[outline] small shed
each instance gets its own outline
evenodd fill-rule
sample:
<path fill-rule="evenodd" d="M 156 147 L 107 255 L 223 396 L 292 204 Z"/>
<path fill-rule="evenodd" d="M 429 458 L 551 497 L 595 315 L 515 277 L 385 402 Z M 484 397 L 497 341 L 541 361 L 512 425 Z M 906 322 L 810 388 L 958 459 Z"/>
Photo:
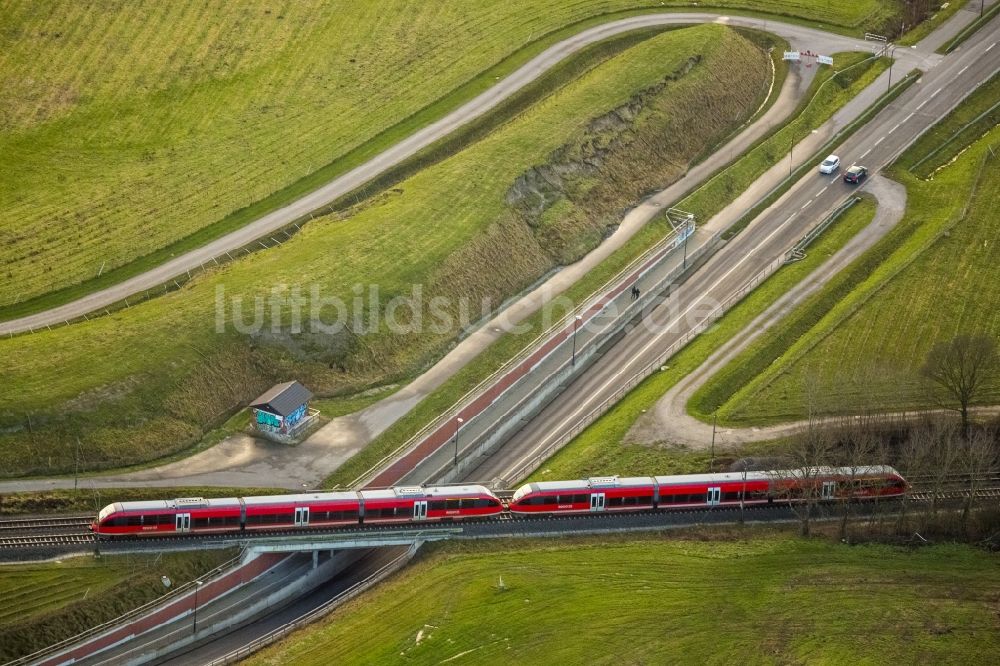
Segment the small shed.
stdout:
<path fill-rule="evenodd" d="M 256 399 L 249 405 L 253 418 L 253 427 L 263 434 L 285 441 L 293 438 L 302 432 L 309 422 L 313 421 L 318 412 L 309 409 L 309 401 L 314 395 L 298 381 L 289 381 L 274 386 Z"/>

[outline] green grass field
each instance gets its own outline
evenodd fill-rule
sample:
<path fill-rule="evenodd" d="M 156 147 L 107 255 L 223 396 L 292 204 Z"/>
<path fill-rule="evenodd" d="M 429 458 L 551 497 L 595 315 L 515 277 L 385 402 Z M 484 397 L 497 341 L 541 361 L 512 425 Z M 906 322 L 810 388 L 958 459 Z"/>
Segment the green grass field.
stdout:
<path fill-rule="evenodd" d="M 0 112 L 0 228 L 8 239 L 0 249 L 4 279 L 0 284 L 0 305 L 8 318 L 86 292 L 86 288 L 24 307 L 31 299 L 96 278 L 121 279 L 241 225 L 375 154 L 482 90 L 568 30 L 628 10 L 659 9 L 664 3 L 638 7 L 625 0 L 584 0 L 572 4 L 522 0 L 506 3 L 427 3 L 399 0 L 388 3 L 245 2 L 236 7 L 224 2 L 124 2 L 99 6 L 63 0 L 40 9 L 36 3 L 20 0 L 4 8 L 6 30 L 0 32 L 0 84 L 9 103 Z M 856 0 L 823 6 L 801 0 L 720 0 L 719 6 L 812 20 L 854 33 L 884 25 L 897 12 L 894 3 Z"/>
<path fill-rule="evenodd" d="M 4 662 L 33 652 L 109 620 L 162 595 L 164 591 L 160 577 L 166 575 L 177 585 L 190 581 L 233 557 L 236 553 L 226 550 L 211 550 L 198 553 L 175 553 L 145 556 L 76 557 L 56 562 L 0 566 L 0 595 L 5 601 L 0 607 L 0 657 Z"/>
<path fill-rule="evenodd" d="M 756 110 L 771 76 L 765 53 L 735 32 L 715 25 L 672 31 L 651 38 L 596 67 L 464 151 L 407 179 L 387 194 L 345 214 L 316 221 L 281 247 L 213 271 L 170 295 L 83 324 L 2 341 L 0 368 L 10 392 L 0 414 L 0 473 L 7 476 L 72 470 L 76 435 L 80 436 L 83 467 L 89 470 L 168 455 L 193 444 L 202 433 L 273 382 L 293 375 L 321 394 L 352 393 L 414 372 L 446 349 L 455 334 L 389 334 L 385 328 L 364 337 L 291 331 L 289 304 L 264 318 L 260 333 L 245 335 L 234 331 L 232 297 L 251 302 L 299 284 L 306 295 L 312 286 L 352 303 L 352 286 L 378 282 L 380 309 L 393 297 L 408 295 L 412 284 L 423 284 L 425 304 L 435 295 L 498 303 L 527 286 L 557 262 L 578 255 L 596 243 L 618 214 L 645 190 L 663 186 L 683 173 L 685 163 Z M 563 192 L 546 192 L 550 205 L 542 210 L 520 205 L 525 189 L 513 185 L 550 162 L 565 171 Z M 225 287 L 227 332 L 216 332 L 216 287 Z M 604 167 L 596 173 L 578 166 L 599 148 Z M 628 103 L 633 120 L 623 123 L 615 108 Z M 628 187 L 610 188 L 600 182 L 604 176 Z"/>
<path fill-rule="evenodd" d="M 712 379 L 692 401 L 691 412 L 703 416 L 719 404 L 719 420 L 728 423 L 767 423 L 803 417 L 810 407 L 803 396 L 813 395 L 811 408 L 830 413 L 850 413 L 858 410 L 919 408 L 933 405 L 918 372 L 931 345 L 965 331 L 1000 336 L 1000 283 L 996 280 L 997 246 L 1000 241 L 1000 176 L 990 147 L 1000 143 L 1000 129 L 995 128 L 928 180 L 921 180 L 903 168 L 913 154 L 925 155 L 925 145 L 905 155 L 891 174 L 908 188 L 907 214 L 897 228 L 820 293 L 796 310 L 772 336 L 752 346 Z M 989 404 L 1000 400 L 1000 378 L 993 378 L 979 401 Z"/>
<path fill-rule="evenodd" d="M 433 664 L 588 663 L 592 664 L 733 663 L 772 664 L 803 663 L 846 664 L 982 663 L 1000 649 L 1000 628 L 994 608 L 1000 599 L 1000 569 L 996 556 L 966 546 L 941 545 L 913 551 L 877 545 L 852 546 L 790 537 L 778 530 L 758 528 L 726 540 L 685 536 L 527 541 L 443 545 L 367 595 L 347 604 L 329 617 L 249 659 L 250 664 Z"/>
<path fill-rule="evenodd" d="M 874 202 L 866 199 L 851 208 L 831 225 L 809 248 L 805 259 L 783 267 L 728 312 L 711 328 L 696 338 L 668 362 L 667 369 L 651 376 L 641 383 L 606 413 L 543 464 L 529 479 L 536 480 L 586 477 L 601 474 L 636 475 L 701 473 L 709 468 L 710 454 L 708 450 L 691 451 L 666 441 L 653 445 L 629 442 L 626 437 L 635 422 L 673 386 L 705 361 L 716 349 L 741 330 L 754 318 L 827 259 L 874 218 Z M 724 465 L 734 454 L 725 449 L 721 441 L 715 456 L 717 465 Z"/>

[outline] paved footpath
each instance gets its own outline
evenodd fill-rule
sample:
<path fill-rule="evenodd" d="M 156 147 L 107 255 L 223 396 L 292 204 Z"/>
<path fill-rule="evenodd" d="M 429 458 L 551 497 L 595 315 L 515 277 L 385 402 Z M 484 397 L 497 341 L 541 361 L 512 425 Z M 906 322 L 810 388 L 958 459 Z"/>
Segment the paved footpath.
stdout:
<path fill-rule="evenodd" d="M 84 479 L 81 487 L 164 486 L 184 485 L 247 486 L 269 485 L 292 488 L 315 485 L 407 412 L 503 334 L 505 326 L 515 325 L 560 294 L 632 237 L 643 225 L 727 163 L 792 112 L 807 89 L 816 68 L 793 68 L 774 105 L 758 120 L 668 188 L 642 202 L 627 215 L 616 232 L 582 260 L 557 272 L 542 285 L 510 305 L 503 314 L 464 339 L 438 363 L 399 392 L 355 414 L 335 419 L 297 447 L 268 443 L 243 435 L 233 437 L 208 450 L 168 465 L 130 473 Z M 665 14 L 634 17 L 595 28 L 567 40 L 575 46 L 553 51 L 564 57 L 578 49 L 577 40 L 587 38 L 587 44 L 614 34 L 650 25 L 715 21 L 766 30 L 785 38 L 796 48 L 825 52 L 871 49 L 861 40 L 794 25 L 745 17 L 722 18 L 709 14 Z M 885 90 L 881 78 L 836 113 L 832 119 L 795 146 L 796 165 L 809 158 L 827 139 L 867 108 Z M 785 161 L 758 180 L 714 219 L 718 222 L 737 217 L 785 176 Z M 920 48 L 899 50 L 897 68 L 934 67 L 941 58 Z M 0 491 L 33 490 L 73 486 L 72 478 L 0 482 Z"/>

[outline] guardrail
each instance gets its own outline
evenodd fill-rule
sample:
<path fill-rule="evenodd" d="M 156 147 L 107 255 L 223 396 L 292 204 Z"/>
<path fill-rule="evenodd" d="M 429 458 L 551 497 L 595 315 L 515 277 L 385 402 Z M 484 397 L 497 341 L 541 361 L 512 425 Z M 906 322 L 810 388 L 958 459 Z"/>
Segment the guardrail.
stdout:
<path fill-rule="evenodd" d="M 182 596 L 196 587 L 195 580 L 173 588 L 162 595 L 111 620 L 107 621 L 33 653 L 4 664 L 4 666 L 19 666 L 33 662 L 47 656 L 61 651 L 75 644 L 114 628 L 146 613 L 165 602 Z M 245 553 L 244 548 L 238 555 L 201 576 L 197 580 L 203 583 L 215 579 L 237 565 L 243 566 L 241 561 Z"/>
<path fill-rule="evenodd" d="M 239 648 L 209 662 L 205 666 L 221 666 L 238 662 L 257 651 L 278 641 L 295 631 L 324 617 L 340 605 L 354 598 L 399 569 L 412 559 L 422 544 L 416 541 L 403 553 L 363 580 L 358 582 L 315 609 L 295 620 L 279 627 Z"/>
<path fill-rule="evenodd" d="M 848 200 L 841 204 L 818 224 L 812 227 L 785 255 L 785 262 L 790 263 L 794 261 L 798 261 L 805 258 L 805 249 L 817 238 L 841 215 L 862 199 L 857 196 L 852 196 Z"/>
<path fill-rule="evenodd" d="M 376 475 L 391 462 L 413 449 L 430 436 L 463 414 L 462 410 L 489 393 L 501 379 L 534 354 L 556 335 L 572 327 L 577 315 L 583 315 L 593 308 L 598 301 L 622 282 L 625 276 L 636 271 L 658 253 L 668 253 L 676 248 L 684 227 L 674 229 L 656 244 L 634 259 L 611 278 L 580 301 L 579 305 L 537 336 L 515 355 L 444 410 L 433 420 L 427 424 L 403 443 L 349 483 L 347 487 L 354 488 Z"/>

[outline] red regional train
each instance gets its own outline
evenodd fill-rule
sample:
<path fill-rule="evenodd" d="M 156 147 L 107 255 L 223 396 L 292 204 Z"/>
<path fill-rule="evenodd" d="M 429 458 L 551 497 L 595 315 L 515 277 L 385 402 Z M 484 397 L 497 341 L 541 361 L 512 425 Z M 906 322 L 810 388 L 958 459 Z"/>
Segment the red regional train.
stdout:
<path fill-rule="evenodd" d="M 214 499 L 191 498 L 114 503 L 101 510 L 90 529 L 100 536 L 147 536 L 196 533 L 255 532 L 296 529 L 463 520 L 494 516 L 506 512 L 523 515 L 544 515 L 597 512 L 670 510 L 723 506 L 754 505 L 802 501 L 809 488 L 820 501 L 901 497 L 908 489 L 906 481 L 895 469 L 888 466 L 817 468 L 807 475 L 795 470 L 646 477 L 598 477 L 585 480 L 536 482 L 522 485 L 507 502 L 480 484 L 427 487 L 399 487 L 351 492 L 320 492 L 288 495 Z"/>

